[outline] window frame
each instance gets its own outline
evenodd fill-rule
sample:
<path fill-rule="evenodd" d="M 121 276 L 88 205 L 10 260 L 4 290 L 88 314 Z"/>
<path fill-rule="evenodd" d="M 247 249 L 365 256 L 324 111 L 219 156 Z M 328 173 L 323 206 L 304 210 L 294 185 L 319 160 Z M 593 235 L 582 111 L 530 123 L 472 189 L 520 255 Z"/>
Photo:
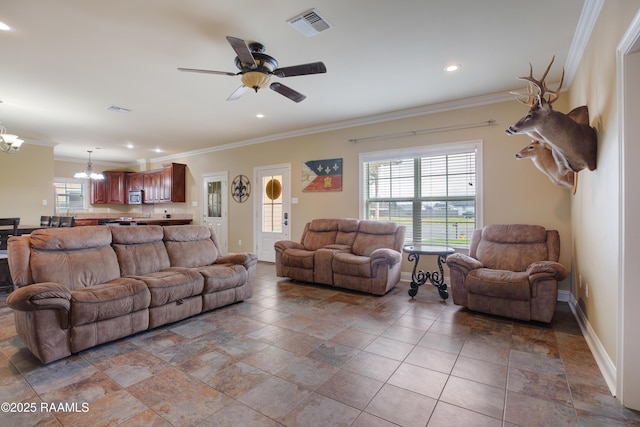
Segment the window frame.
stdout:
<path fill-rule="evenodd" d="M 483 228 L 483 172 L 482 168 L 483 160 L 483 140 L 466 141 L 436 144 L 371 152 L 363 152 L 359 154 L 359 196 L 358 200 L 359 206 L 359 214 L 361 219 L 366 219 L 367 215 L 365 203 L 364 193 L 366 186 L 364 180 L 364 168 L 365 163 L 380 161 L 389 161 L 397 159 L 418 158 L 434 156 L 451 155 L 466 153 L 471 151 L 475 151 L 475 187 L 476 194 L 475 197 L 475 229 Z M 463 250 L 468 250 L 468 245 L 464 246 L 449 244 L 448 246 Z M 415 242 L 405 240 L 405 244 L 411 244 Z M 408 237 L 414 233 L 407 233 Z M 410 199 L 415 202 L 415 197 Z"/>
<path fill-rule="evenodd" d="M 90 197 L 89 188 L 89 181 L 86 179 L 74 178 L 70 178 L 65 177 L 61 178 L 54 178 L 53 183 L 53 193 L 54 215 L 66 215 L 71 212 L 87 212 L 89 207 L 89 195 Z M 83 200 L 82 204 L 82 208 L 76 208 L 72 209 L 68 208 L 59 210 L 58 208 L 56 188 L 57 184 L 80 184 L 82 188 L 82 196 Z"/>

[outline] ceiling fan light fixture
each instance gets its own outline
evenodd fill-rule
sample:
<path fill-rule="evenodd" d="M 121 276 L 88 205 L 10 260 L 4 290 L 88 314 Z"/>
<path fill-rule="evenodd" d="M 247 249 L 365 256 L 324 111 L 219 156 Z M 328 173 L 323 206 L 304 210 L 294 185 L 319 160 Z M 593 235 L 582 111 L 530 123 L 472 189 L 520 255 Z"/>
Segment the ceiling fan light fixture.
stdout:
<path fill-rule="evenodd" d="M 257 92 L 259 88 L 263 88 L 269 84 L 270 79 L 270 75 L 257 71 L 250 71 L 243 74 L 241 78 L 242 84 L 253 89 Z"/>
<path fill-rule="evenodd" d="M 15 153 L 19 150 L 21 146 L 24 141 L 14 134 L 7 134 L 5 126 L 0 126 L 0 151 L 6 153 L 11 154 Z"/>

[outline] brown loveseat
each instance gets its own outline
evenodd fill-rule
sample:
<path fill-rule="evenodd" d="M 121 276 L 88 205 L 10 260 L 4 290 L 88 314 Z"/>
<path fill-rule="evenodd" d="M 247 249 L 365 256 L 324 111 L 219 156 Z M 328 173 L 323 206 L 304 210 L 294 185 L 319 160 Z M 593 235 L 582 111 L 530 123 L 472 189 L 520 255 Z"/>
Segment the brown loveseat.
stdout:
<path fill-rule="evenodd" d="M 306 224 L 300 242 L 288 241 L 279 241 L 275 243 L 276 259 L 276 272 L 279 277 L 287 277 L 298 280 L 323 284 L 380 295 L 384 295 L 399 282 L 401 270 L 401 254 L 405 233 L 405 227 L 389 221 L 346 219 L 316 219 Z"/>
<path fill-rule="evenodd" d="M 558 263 L 560 247 L 559 233 L 555 230 L 545 230 L 544 226 L 512 224 L 510 225 L 488 225 L 472 234 L 469 255 L 458 253 L 450 255 L 446 262 L 450 269 L 451 289 L 454 303 L 476 311 L 528 321 L 532 320 L 550 322 L 554 314 L 558 292 L 558 282 L 566 278 L 567 273 L 565 267 Z"/>
<path fill-rule="evenodd" d="M 199 313 L 249 298 L 252 294 L 257 260 L 256 255 L 249 253 L 221 256 L 216 236 L 206 226 L 192 225 L 159 227 L 150 225 L 133 227 L 99 226 L 38 230 L 29 235 L 10 238 L 8 246 L 9 264 L 15 289 L 7 298 L 8 305 L 15 310 L 15 324 L 19 337 L 34 355 L 45 364 L 93 346 L 189 317 Z"/>

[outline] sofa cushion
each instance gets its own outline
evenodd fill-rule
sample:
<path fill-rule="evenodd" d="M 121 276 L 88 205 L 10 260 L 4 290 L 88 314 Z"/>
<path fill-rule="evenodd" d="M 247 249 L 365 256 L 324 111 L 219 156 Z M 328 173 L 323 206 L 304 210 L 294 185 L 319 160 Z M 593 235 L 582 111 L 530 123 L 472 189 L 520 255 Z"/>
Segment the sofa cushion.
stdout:
<path fill-rule="evenodd" d="M 351 247 L 355 240 L 358 231 L 359 225 L 359 219 L 339 219 L 338 222 L 338 232 L 336 236 L 335 243 L 341 245 L 345 245 Z"/>
<path fill-rule="evenodd" d="M 290 248 L 285 251 L 282 255 L 282 264 L 286 266 L 298 268 L 311 269 L 311 271 L 314 267 L 314 259 L 315 251 L 311 251 L 303 249 L 298 249 Z"/>
<path fill-rule="evenodd" d="M 333 257 L 332 265 L 333 273 L 351 276 L 370 278 L 372 277 L 371 258 L 367 256 L 361 256 L 346 252 L 337 252 Z"/>
<path fill-rule="evenodd" d="M 531 300 L 531 294 L 530 285 L 527 272 L 518 272 L 499 270 L 494 270 L 486 268 L 478 268 L 480 269 L 471 270 L 467 276 L 465 283 L 468 289 L 469 293 L 482 295 L 505 299 L 518 300 Z"/>
<path fill-rule="evenodd" d="M 306 250 L 313 251 L 321 248 L 329 244 L 335 243 L 337 232 L 338 234 L 338 220 L 334 219 L 316 219 L 311 221 L 306 229 L 301 242 Z"/>
<path fill-rule="evenodd" d="M 169 259 L 162 240 L 163 234 L 162 227 L 158 226 L 149 226 L 117 227 L 111 227 L 113 238 L 113 247 L 117 256 L 122 276 L 144 275 L 164 270 L 170 266 Z"/>
<path fill-rule="evenodd" d="M 164 242 L 170 261 L 171 266 L 180 267 L 197 267 L 209 265 L 215 263 L 219 255 L 219 251 L 212 237 L 211 231 L 207 226 L 193 225 L 184 225 L 180 226 L 170 226 L 164 227 Z"/>
<path fill-rule="evenodd" d="M 352 248 L 354 254 L 369 257 L 373 251 L 380 248 L 387 248 L 396 249 L 396 238 L 397 224 L 390 221 L 362 220 L 359 225 L 359 229 Z"/>
<path fill-rule="evenodd" d="M 534 262 L 548 259 L 548 250 L 546 242 L 547 233 L 544 227 L 533 225 L 509 224 L 511 225 L 489 225 L 483 228 L 481 238 L 475 251 L 475 257 L 483 263 L 486 268 L 524 272 L 530 264 Z"/>
<path fill-rule="evenodd" d="M 150 303 L 150 293 L 146 285 L 141 281 L 129 278 L 121 278 L 108 283 L 71 291 L 71 326 L 77 326 L 114 318 L 148 308 Z"/>
<path fill-rule="evenodd" d="M 109 282 L 121 276 L 116 255 L 111 245 L 112 237 L 108 227 L 92 226 L 85 227 L 35 230 L 31 235 L 30 242 L 31 246 L 30 265 L 33 283 L 54 282 L 63 284 L 74 290 Z"/>
<path fill-rule="evenodd" d="M 196 271 L 191 269 L 176 267 L 172 267 L 166 270 L 141 276 L 131 276 L 145 283 L 149 289 L 151 296 L 149 308 L 159 306 L 186 298 L 202 294 L 204 282 L 203 276 Z"/>
<path fill-rule="evenodd" d="M 203 294 L 206 294 L 223 290 L 237 287 L 247 283 L 248 278 L 248 274 L 245 268 L 241 265 L 227 264 L 216 264 L 207 266 L 195 268 L 204 278 L 204 283 Z"/>

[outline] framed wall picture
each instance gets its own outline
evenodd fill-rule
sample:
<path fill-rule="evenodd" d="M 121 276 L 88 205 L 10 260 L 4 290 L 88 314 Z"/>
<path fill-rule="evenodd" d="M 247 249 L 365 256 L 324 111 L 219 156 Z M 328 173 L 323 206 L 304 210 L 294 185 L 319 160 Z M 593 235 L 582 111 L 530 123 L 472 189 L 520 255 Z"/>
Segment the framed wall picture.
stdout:
<path fill-rule="evenodd" d="M 342 158 L 335 158 L 333 159 L 315 160 L 305 161 L 302 166 L 302 191 L 309 192 L 332 191 L 342 191 Z"/>

